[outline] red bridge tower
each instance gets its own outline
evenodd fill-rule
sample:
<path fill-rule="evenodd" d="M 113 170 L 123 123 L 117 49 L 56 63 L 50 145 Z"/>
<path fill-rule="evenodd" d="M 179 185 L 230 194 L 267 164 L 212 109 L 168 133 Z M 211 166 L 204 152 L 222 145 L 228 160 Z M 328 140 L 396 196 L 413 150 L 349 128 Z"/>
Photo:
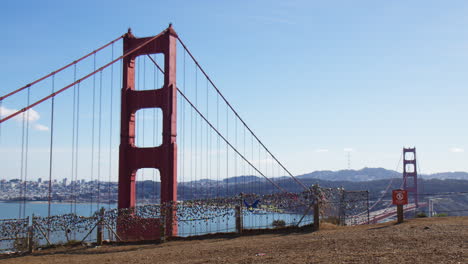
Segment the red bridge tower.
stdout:
<path fill-rule="evenodd" d="M 177 195 L 177 155 L 176 132 L 176 98 L 177 94 L 176 81 L 176 53 L 177 35 L 171 26 L 155 37 L 139 38 L 134 37 L 129 29 L 123 40 L 123 53 L 132 52 L 123 59 L 123 84 L 121 92 L 121 125 L 119 155 L 119 177 L 118 208 L 134 208 L 136 204 L 136 173 L 138 169 L 147 168 L 154 168 L 159 170 L 161 179 L 161 214 L 165 219 L 138 219 L 135 215 L 132 220 L 127 219 L 125 223 L 129 221 L 147 221 L 143 225 L 155 227 L 151 230 L 141 230 L 141 224 L 124 224 L 118 225 L 118 232 L 126 239 L 156 239 L 159 235 L 159 220 L 165 220 L 165 236 L 177 236 L 177 223 L 175 218 Z M 144 108 L 161 108 L 163 117 L 162 132 L 162 145 L 157 147 L 141 148 L 135 146 L 135 115 L 136 111 Z M 161 89 L 153 90 L 135 90 L 135 61 L 137 56 L 162 53 L 164 57 L 164 84 Z"/>
<path fill-rule="evenodd" d="M 414 198 L 414 202 L 417 208 L 419 207 L 418 202 L 418 188 L 417 169 L 416 152 L 416 148 L 403 148 L 403 179 L 404 189 L 408 191 L 409 193 L 413 193 Z"/>

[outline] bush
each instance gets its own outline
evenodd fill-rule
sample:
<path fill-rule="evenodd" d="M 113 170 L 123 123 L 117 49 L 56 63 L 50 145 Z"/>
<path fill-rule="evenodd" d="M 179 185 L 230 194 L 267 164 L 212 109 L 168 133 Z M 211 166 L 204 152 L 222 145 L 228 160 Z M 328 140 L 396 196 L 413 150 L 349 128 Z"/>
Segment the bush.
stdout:
<path fill-rule="evenodd" d="M 427 217 L 426 213 L 424 212 L 418 212 L 416 215 L 416 217 L 420 218 L 424 218 Z"/>
<path fill-rule="evenodd" d="M 274 226 L 272 227 L 279 228 L 284 227 L 286 226 L 286 222 L 283 220 L 274 220 L 272 224 Z"/>
<path fill-rule="evenodd" d="M 449 215 L 446 213 L 438 213 L 440 214 L 436 214 L 433 216 L 438 217 L 445 217 Z"/>

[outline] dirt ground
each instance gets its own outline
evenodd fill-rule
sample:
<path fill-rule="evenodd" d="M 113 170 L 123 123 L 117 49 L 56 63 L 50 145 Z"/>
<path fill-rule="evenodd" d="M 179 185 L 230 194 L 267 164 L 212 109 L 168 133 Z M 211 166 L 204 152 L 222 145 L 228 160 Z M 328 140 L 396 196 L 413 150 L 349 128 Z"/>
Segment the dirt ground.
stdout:
<path fill-rule="evenodd" d="M 172 241 L 161 244 L 139 245 L 110 245 L 94 248 L 88 248 L 80 247 L 38 251 L 32 255 L 13 257 L 1 260 L 0 263 L 64 263 L 68 264 L 79 263 L 103 264 L 108 263 L 269 263 L 421 263 L 468 263 L 468 217 L 448 217 L 444 218 L 429 218 L 408 220 L 402 224 L 396 226 L 394 222 L 373 225 L 352 227 L 338 227 L 327 225 L 323 225 L 321 230 L 313 233 L 307 232 L 280 234 L 271 234 L 225 238 L 215 238 L 186 241 Z"/>

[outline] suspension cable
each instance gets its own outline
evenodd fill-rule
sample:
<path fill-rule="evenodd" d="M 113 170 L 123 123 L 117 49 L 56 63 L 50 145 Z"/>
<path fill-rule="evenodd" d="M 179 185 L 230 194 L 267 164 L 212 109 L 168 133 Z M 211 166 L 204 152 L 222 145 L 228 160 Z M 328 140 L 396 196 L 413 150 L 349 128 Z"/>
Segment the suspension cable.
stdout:
<path fill-rule="evenodd" d="M 161 36 L 166 31 L 164 31 L 159 34 L 149 39 L 138 46 L 122 55 L 108 63 L 96 70 L 79 79 L 55 92 L 49 95 L 22 109 L 17 111 L 6 117 L 0 120 L 0 124 L 16 116 L 21 113 L 26 111 L 47 100 L 57 95 L 79 83 L 87 79 L 97 73 L 103 70 L 121 59 L 126 57 L 142 48 L 152 41 Z"/>
<path fill-rule="evenodd" d="M 275 183 L 270 179 L 267 177 L 259 170 L 244 156 L 220 133 L 219 130 L 214 127 L 206 118 L 195 106 L 185 95 L 181 90 L 177 88 L 178 93 L 182 96 L 203 120 L 217 133 L 220 138 L 222 138 L 225 143 L 240 156 L 241 156 L 243 160 L 249 164 L 253 169 L 281 191 L 285 192 L 287 191 Z"/>
<path fill-rule="evenodd" d="M 109 150 L 108 154 L 109 158 L 108 177 L 108 182 L 107 186 L 108 192 L 108 209 L 110 209 L 111 193 L 111 185 L 112 163 L 112 140 L 113 122 L 112 118 L 113 110 L 113 103 L 114 71 L 114 65 L 111 66 L 110 87 L 110 99 L 109 120 L 110 123 L 109 128 Z M 111 52 L 111 58 L 113 61 L 114 57 L 114 46 L 112 43 Z"/>
<path fill-rule="evenodd" d="M 205 76 L 212 85 L 213 87 L 221 97 L 224 101 L 237 117 L 255 138 L 262 146 L 283 169 L 288 173 L 290 177 L 292 177 L 295 182 L 302 186 L 305 190 L 309 190 L 309 188 L 295 177 L 272 153 L 263 143 L 250 128 L 240 116 L 234 109 L 232 106 L 224 96 L 204 70 L 188 49 L 182 40 L 177 35 L 177 37 L 181 44 L 190 56 L 197 66 Z"/>
<path fill-rule="evenodd" d="M 0 101 L 11 96 L 15 94 L 44 80 L 70 67 L 71 66 L 75 65 L 79 62 L 94 54 L 111 45 L 118 41 L 125 36 L 125 34 L 115 39 L 101 47 L 70 63 L 57 70 L 50 73 L 34 81 L 18 89 L 9 93 L 4 96 L 0 97 Z"/>
<path fill-rule="evenodd" d="M 100 201 L 101 196 L 100 192 L 101 174 L 101 141 L 102 121 L 102 75 L 103 71 L 101 71 L 99 77 L 99 96 L 98 125 L 98 156 L 97 165 L 98 169 L 97 174 L 97 178 L 98 180 L 97 185 L 98 190 L 97 191 L 97 208 L 95 209 L 99 210 L 100 208 Z"/>
<path fill-rule="evenodd" d="M 91 128 L 91 164 L 90 168 L 91 170 L 90 175 L 91 185 L 90 183 L 91 188 L 90 201 L 90 215 L 92 215 L 93 211 L 93 200 L 94 190 L 95 186 L 93 181 L 94 179 L 94 156 L 95 150 L 94 152 L 95 146 L 95 122 L 96 116 L 95 118 L 96 112 L 95 110 L 96 106 L 96 75 L 93 75 L 93 81 L 92 79 L 93 84 L 92 93 L 92 118 L 91 123 L 92 121 Z M 96 55 L 94 55 L 93 69 L 96 70 Z"/>
<path fill-rule="evenodd" d="M 72 138 L 71 159 L 71 177 L 72 194 L 73 198 L 71 199 L 70 206 L 70 213 L 73 213 L 73 208 L 74 202 L 73 202 L 76 198 L 75 189 L 75 185 L 73 182 L 75 169 L 74 171 L 75 161 L 75 156 L 74 158 L 75 152 L 75 135 L 76 127 L 75 129 L 76 119 L 76 85 L 74 85 L 73 88 L 73 94 L 72 115 Z M 74 80 L 76 80 L 76 64 L 74 67 Z"/>
<path fill-rule="evenodd" d="M 29 110 L 26 114 L 26 121 L 27 119 L 26 126 L 26 133 L 25 160 L 24 188 L 23 205 L 23 217 L 27 216 L 26 215 L 26 202 L 27 190 L 28 184 L 27 186 L 28 175 L 28 171 L 29 151 L 29 140 L 30 120 L 30 112 Z M 30 96 L 31 90 L 29 87 L 27 90 L 27 97 L 28 105 L 30 101 Z"/>
<path fill-rule="evenodd" d="M 51 131 L 50 135 L 49 156 L 49 173 L 48 194 L 48 217 L 50 217 L 51 213 L 52 188 L 52 184 L 53 156 L 53 146 L 54 126 L 54 122 L 55 102 L 55 98 L 52 98 L 51 103 L 51 114 L 50 131 Z M 54 92 L 55 88 L 55 75 L 53 75 L 52 78 L 52 93 Z"/>

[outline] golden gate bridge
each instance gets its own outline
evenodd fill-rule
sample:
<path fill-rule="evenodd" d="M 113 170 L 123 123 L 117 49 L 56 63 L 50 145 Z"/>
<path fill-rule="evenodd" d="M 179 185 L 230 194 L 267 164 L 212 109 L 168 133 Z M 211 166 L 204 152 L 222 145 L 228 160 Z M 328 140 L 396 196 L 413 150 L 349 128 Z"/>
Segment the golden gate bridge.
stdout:
<path fill-rule="evenodd" d="M 52 217 L 51 206 L 53 199 L 52 182 L 56 176 L 66 176 L 75 183 L 85 175 L 98 186 L 88 194 L 96 209 L 115 196 L 102 182 L 106 179 L 109 183 L 118 176 L 118 209 L 126 212 L 124 217 L 122 211 L 116 213 L 116 235 L 122 238 L 156 238 L 162 233 L 166 236 L 177 236 L 183 214 L 207 220 L 216 208 L 223 208 L 219 215 L 233 214 L 233 208 L 240 204 L 260 204 L 263 211 L 279 211 L 296 206 L 301 213 L 308 212 L 318 195 L 293 175 L 252 130 L 223 94 L 171 26 L 153 37 L 137 38 L 130 31 L 80 58 L 22 87 L 0 97 L 0 141 L 18 150 L 13 171 L 19 171 L 23 201 L 19 209 L 19 218 L 25 217 L 25 198 L 28 191 L 27 180 L 38 175 L 48 178 L 48 217 Z M 416 157 L 404 160 L 404 187 L 415 194 L 415 204 L 408 206 L 407 211 L 418 207 Z M 150 217 L 142 217 L 135 208 L 146 202 L 143 197 L 152 197 L 155 213 Z M 153 183 L 159 176 L 160 190 L 153 189 L 152 194 L 146 195 L 144 186 L 138 191 L 136 182 L 153 178 Z M 374 220 L 381 220 L 394 215 L 387 208 L 371 214 Z M 369 213 L 355 212 L 356 223 L 370 223 Z M 75 189 L 70 202 L 70 213 L 76 213 L 78 193 Z M 120 110 L 114 89 L 121 83 Z M 48 131 L 48 136 L 34 134 L 41 130 Z M 123 53 L 116 57 L 115 47 L 120 47 Z M 367 209 L 373 209 L 383 199 L 379 199 Z M 39 124 L 39 112 L 47 124 Z M 300 194 L 292 193 L 298 187 L 304 191 Z M 415 149 L 404 149 L 405 153 L 415 153 Z M 198 183 L 206 179 L 204 190 Z M 249 181 L 247 176 L 255 176 L 254 181 Z M 407 170 L 407 165 L 414 165 L 412 170 Z M 143 200 L 137 201 L 139 191 Z M 118 156 L 115 154 L 119 138 Z M 184 206 L 192 208 L 189 214 Z"/>

